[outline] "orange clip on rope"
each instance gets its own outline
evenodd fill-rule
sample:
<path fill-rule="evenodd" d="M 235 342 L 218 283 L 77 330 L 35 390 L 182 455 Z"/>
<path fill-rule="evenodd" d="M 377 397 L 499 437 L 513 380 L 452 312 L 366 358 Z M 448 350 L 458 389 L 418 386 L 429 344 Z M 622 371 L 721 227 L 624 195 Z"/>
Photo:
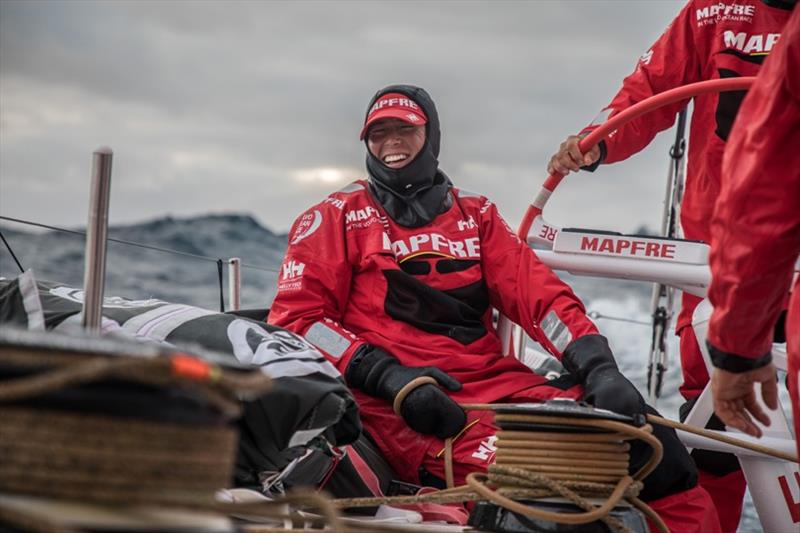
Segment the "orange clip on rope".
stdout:
<path fill-rule="evenodd" d="M 171 366 L 172 372 L 175 376 L 196 381 L 211 381 L 214 373 L 211 365 L 199 359 L 184 354 L 178 353 L 171 356 Z"/>

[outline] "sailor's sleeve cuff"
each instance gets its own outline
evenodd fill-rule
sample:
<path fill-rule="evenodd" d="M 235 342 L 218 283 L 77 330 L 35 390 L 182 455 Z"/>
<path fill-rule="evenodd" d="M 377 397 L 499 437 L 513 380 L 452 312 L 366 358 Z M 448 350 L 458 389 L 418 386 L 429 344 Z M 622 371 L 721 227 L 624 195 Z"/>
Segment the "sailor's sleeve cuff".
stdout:
<path fill-rule="evenodd" d="M 751 371 L 766 366 L 772 362 L 772 358 L 771 351 L 762 356 L 754 359 L 722 351 L 707 342 L 707 345 L 712 363 L 716 367 L 734 373 L 741 373 Z"/>
<path fill-rule="evenodd" d="M 597 161 L 596 161 L 590 165 L 579 167 L 583 170 L 591 172 L 595 171 L 599 166 L 605 159 L 607 155 L 607 149 L 604 139 L 598 143 L 600 150 L 600 156 Z"/>

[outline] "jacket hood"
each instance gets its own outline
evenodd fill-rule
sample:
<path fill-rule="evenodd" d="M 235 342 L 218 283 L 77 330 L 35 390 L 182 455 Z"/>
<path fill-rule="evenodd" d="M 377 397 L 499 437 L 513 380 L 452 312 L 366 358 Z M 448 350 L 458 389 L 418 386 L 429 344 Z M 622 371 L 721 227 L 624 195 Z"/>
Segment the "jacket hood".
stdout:
<path fill-rule="evenodd" d="M 398 169 L 391 169 L 370 153 L 367 146 L 366 165 L 370 180 L 370 191 L 396 223 L 408 227 L 419 227 L 431 222 L 438 214 L 447 210 L 451 203 L 448 193 L 451 183 L 445 174 L 438 169 L 438 161 L 441 136 L 438 113 L 431 96 L 423 89 L 413 85 L 389 85 L 377 92 L 369 102 L 365 119 L 376 100 L 386 93 L 399 93 L 409 97 L 421 107 L 427 116 L 425 143 L 415 158 L 407 165 Z"/>

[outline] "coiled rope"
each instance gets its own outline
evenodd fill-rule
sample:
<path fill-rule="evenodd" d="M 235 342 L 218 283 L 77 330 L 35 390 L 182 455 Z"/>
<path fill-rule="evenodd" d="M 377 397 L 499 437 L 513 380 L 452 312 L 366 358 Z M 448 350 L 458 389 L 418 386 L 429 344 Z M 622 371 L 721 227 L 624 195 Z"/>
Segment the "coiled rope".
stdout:
<path fill-rule="evenodd" d="M 663 446 L 652 434 L 652 428 L 649 424 L 639 428 L 617 421 L 507 413 L 497 413 L 494 420 L 500 428 L 495 445 L 497 449 L 495 465 L 490 466 L 487 475 L 471 474 L 466 483 L 483 497 L 516 513 L 533 518 L 571 525 L 601 520 L 620 531 L 629 531 L 622 523 L 609 515 L 610 511 L 624 499 L 646 514 L 663 533 L 668 530 L 662 520 L 643 502 L 637 498 L 644 478 L 653 471 L 663 456 Z M 515 501 L 487 486 L 546 489 L 570 501 L 583 510 L 583 513 L 556 513 L 534 508 Z M 631 476 L 628 472 L 630 446 L 626 440 L 640 439 L 652 448 L 653 452 L 646 464 Z M 549 426 L 559 426 L 559 431 L 548 432 L 535 429 L 538 424 Z M 601 506 L 594 506 L 587 498 L 607 498 Z M 534 430 L 504 430 L 504 428 L 530 425 Z M 469 409 L 476 406 L 464 406 Z"/>
<path fill-rule="evenodd" d="M 116 505 L 153 504 L 163 505 L 212 504 L 215 491 L 230 483 L 237 446 L 237 433 L 228 423 L 242 412 L 239 398 L 254 398 L 266 392 L 271 384 L 270 378 L 258 369 L 250 371 L 230 371 L 179 352 L 154 357 L 94 355 L 5 345 L 0 347 L 0 365 L 24 375 L 0 382 L 0 492 Z M 154 419 L 148 415 L 160 413 L 137 412 L 135 404 L 125 408 L 126 414 L 117 415 L 71 410 L 51 400 L 43 406 L 41 400 L 51 394 L 109 379 L 172 390 L 183 389 L 191 392 L 199 418 L 188 413 L 177 420 Z M 0 511 L 0 517 L 32 529 L 46 529 L 50 527 L 5 506 Z M 91 403 L 104 401 L 105 396 L 95 396 Z"/>
<path fill-rule="evenodd" d="M 565 524 L 583 524 L 600 520 L 623 533 L 630 530 L 608 513 L 624 498 L 654 521 L 660 531 L 668 532 L 666 525 L 646 504 L 637 498 L 644 478 L 653 471 L 663 456 L 663 446 L 653 435 L 651 425 L 638 428 L 617 421 L 500 412 L 495 414 L 495 423 L 501 429 L 497 434 L 495 464 L 490 466 L 487 474 L 469 474 L 466 485 L 479 496 L 511 511 L 529 517 Z M 527 506 L 503 494 L 507 489 L 532 489 L 542 491 L 537 497 L 559 495 L 585 511 L 581 513 L 555 513 Z M 647 463 L 631 476 L 628 472 L 630 446 L 626 440 L 640 439 L 650 446 L 653 451 Z M 416 388 L 428 384 L 438 384 L 432 377 L 420 377 L 410 382 L 399 391 L 393 403 L 393 408 L 398 417 L 403 400 Z M 453 438 L 445 440 L 445 475 L 448 488 L 453 488 L 452 444 Z M 489 404 L 461 404 L 465 410 L 495 410 L 501 406 Z M 605 502 L 598 507 L 588 501 L 587 497 L 606 497 Z M 536 425 L 559 426 L 559 431 L 541 431 Z"/>
<path fill-rule="evenodd" d="M 114 377 L 123 378 L 133 382 L 159 386 L 188 386 L 200 393 L 208 403 L 216 408 L 225 416 L 233 418 L 241 414 L 241 405 L 238 400 L 256 398 L 270 389 L 271 382 L 268 376 L 260 372 L 234 373 L 179 352 L 166 356 L 150 358 L 118 356 L 111 357 L 65 353 L 40 353 L 23 348 L 5 346 L 0 348 L 0 362 L 22 368 L 53 367 L 49 371 L 0 383 L 0 403 L 24 400 L 69 387 Z"/>
<path fill-rule="evenodd" d="M 206 498 L 210 500 L 216 490 L 229 482 L 237 445 L 237 437 L 234 430 L 224 425 L 200 427 L 47 409 L 2 406 L 0 412 L 3 422 L 0 426 L 0 488 L 6 492 L 115 504 L 174 504 Z"/>
<path fill-rule="evenodd" d="M 601 519 L 618 530 L 625 531 L 624 525 L 607 514 L 623 497 L 650 518 L 660 531 L 668 531 L 661 518 L 637 497 L 643 479 L 656 467 L 663 454 L 661 443 L 652 435 L 652 428 L 649 424 L 639 428 L 613 421 L 516 414 L 496 413 L 495 420 L 501 431 L 497 433 L 495 464 L 489 467 L 488 474 L 470 474 L 464 486 L 454 487 L 452 459 L 452 438 L 445 441 L 445 474 L 448 490 L 417 497 L 407 497 L 396 503 L 448 502 L 487 499 L 503 507 L 523 515 L 561 523 L 578 524 Z M 784 452 L 653 415 L 647 415 L 648 422 L 682 430 L 790 462 L 798 463 L 798 457 Z M 587 512 L 578 514 L 549 513 L 516 502 L 511 498 L 551 496 L 559 494 Z M 647 463 L 631 477 L 627 471 L 629 446 L 625 441 L 636 438 L 644 440 L 654 451 Z M 538 424 L 562 424 L 568 427 L 582 427 L 592 431 L 603 429 L 601 433 L 578 432 L 572 433 L 556 432 L 501 430 L 507 423 Z M 400 390 L 393 403 L 394 412 L 400 417 L 400 406 L 409 393 L 419 386 L 438 383 L 432 377 L 421 377 L 412 381 Z M 465 410 L 489 410 L 508 409 L 508 404 L 461 404 Z M 598 508 L 585 500 L 585 496 L 607 496 L 606 502 Z M 393 502 L 370 498 L 370 505 Z M 345 506 L 358 506 L 357 502 L 350 498 Z M 491 490 L 487 485 L 494 485 L 498 490 Z"/>

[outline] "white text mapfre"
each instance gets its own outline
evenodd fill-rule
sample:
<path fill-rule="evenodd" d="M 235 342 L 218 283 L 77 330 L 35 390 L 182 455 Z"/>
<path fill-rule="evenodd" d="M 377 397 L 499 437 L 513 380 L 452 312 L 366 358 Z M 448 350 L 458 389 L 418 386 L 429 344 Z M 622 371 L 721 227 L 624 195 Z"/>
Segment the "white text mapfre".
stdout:
<path fill-rule="evenodd" d="M 768 54 L 778 41 L 781 33 L 755 34 L 750 35 L 745 32 L 734 33 L 732 30 L 726 30 L 723 35 L 725 48 L 733 48 L 745 54 L 755 55 Z"/>
<path fill-rule="evenodd" d="M 403 107 L 415 110 L 419 110 L 420 108 L 414 101 L 408 98 L 383 98 L 385 99 L 380 99 L 374 103 L 369 112 L 370 115 L 376 111 L 388 106 L 391 107 Z"/>
<path fill-rule="evenodd" d="M 346 211 L 345 216 L 346 230 L 349 231 L 357 229 L 363 229 L 372 226 L 373 224 L 381 222 L 381 215 L 376 208 L 369 206 L 363 208 Z"/>
<path fill-rule="evenodd" d="M 345 215 L 345 220 L 348 224 L 353 222 L 366 220 L 372 217 L 379 217 L 380 215 L 378 211 L 374 208 L 370 206 L 366 206 L 365 208 L 348 211 Z"/>
<path fill-rule="evenodd" d="M 702 26 L 724 21 L 747 22 L 752 22 L 752 18 L 756 10 L 756 6 L 751 4 L 733 3 L 721 3 L 706 6 L 696 10 L 696 19 L 698 26 Z"/>
<path fill-rule="evenodd" d="M 421 233 L 390 242 L 388 235 L 384 233 L 384 247 L 391 250 L 399 261 L 412 256 L 423 255 L 427 253 L 461 259 L 480 259 L 480 237 L 475 237 L 460 239 L 450 239 L 438 233 Z"/>

